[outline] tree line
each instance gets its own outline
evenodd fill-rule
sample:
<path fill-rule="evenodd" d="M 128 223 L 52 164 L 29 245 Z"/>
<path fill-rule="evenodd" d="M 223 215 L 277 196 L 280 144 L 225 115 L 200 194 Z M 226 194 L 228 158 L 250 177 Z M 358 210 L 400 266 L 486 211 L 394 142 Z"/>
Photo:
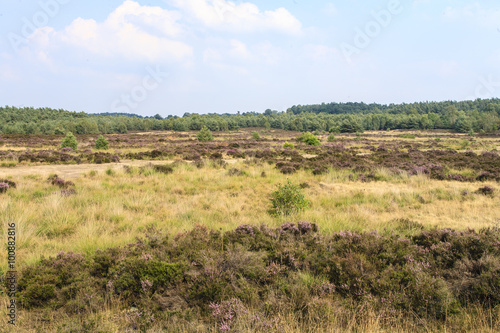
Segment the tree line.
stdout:
<path fill-rule="evenodd" d="M 98 134 L 127 133 L 131 131 L 154 131 L 169 130 L 180 131 L 199 130 L 205 126 L 212 131 L 225 131 L 243 128 L 259 127 L 298 131 L 359 132 L 370 130 L 413 129 L 417 130 L 436 129 L 446 129 L 464 133 L 471 132 L 496 132 L 500 126 L 500 99 L 478 99 L 474 101 L 453 102 L 455 101 L 386 105 L 358 103 L 334 103 L 313 105 L 293 106 L 286 111 L 278 111 L 267 109 L 264 113 L 250 112 L 231 114 L 185 114 L 181 117 L 171 116 L 164 118 L 158 114 L 152 117 L 144 117 L 128 114 L 90 114 L 83 112 L 73 112 L 60 109 L 40 108 L 21 108 L 10 106 L 0 107 L 0 134 L 64 134 L 69 131 L 78 134 Z"/>

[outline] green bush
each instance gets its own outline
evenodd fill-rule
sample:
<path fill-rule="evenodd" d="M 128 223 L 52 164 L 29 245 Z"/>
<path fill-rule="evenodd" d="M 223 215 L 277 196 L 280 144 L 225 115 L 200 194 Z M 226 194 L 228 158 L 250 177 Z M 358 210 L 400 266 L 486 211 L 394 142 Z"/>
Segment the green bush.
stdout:
<path fill-rule="evenodd" d="M 95 148 L 99 150 L 107 150 L 109 147 L 109 145 L 107 140 L 104 136 L 100 135 L 97 139 L 95 144 Z"/>
<path fill-rule="evenodd" d="M 74 136 L 72 132 L 68 132 L 63 140 L 61 144 L 61 148 L 69 147 L 70 148 L 77 151 L 78 143 L 75 136 Z"/>
<path fill-rule="evenodd" d="M 328 142 L 332 142 L 335 141 L 336 138 L 335 137 L 333 133 L 329 135 L 327 139 Z"/>
<path fill-rule="evenodd" d="M 301 190 L 300 186 L 294 184 L 287 178 L 287 183 L 283 185 L 278 183 L 278 189 L 271 194 L 271 202 L 272 206 L 269 212 L 272 215 L 288 215 L 292 213 L 300 211 L 304 209 L 310 205 L 310 201 L 306 199 L 304 195 Z"/>
<path fill-rule="evenodd" d="M 258 140 L 256 139 L 260 139 L 261 138 L 258 132 L 254 131 L 252 133 L 252 138 Z"/>
<path fill-rule="evenodd" d="M 308 145 L 317 146 L 321 145 L 321 144 L 318 138 L 311 133 L 309 132 L 307 132 L 302 134 L 296 139 L 297 141 L 306 143 Z"/>
<path fill-rule="evenodd" d="M 293 149 L 295 148 L 293 143 L 285 142 L 283 146 L 285 148 L 289 148 Z"/>
<path fill-rule="evenodd" d="M 214 139 L 211 131 L 205 126 L 198 132 L 197 137 L 197 139 L 200 141 L 211 141 Z"/>

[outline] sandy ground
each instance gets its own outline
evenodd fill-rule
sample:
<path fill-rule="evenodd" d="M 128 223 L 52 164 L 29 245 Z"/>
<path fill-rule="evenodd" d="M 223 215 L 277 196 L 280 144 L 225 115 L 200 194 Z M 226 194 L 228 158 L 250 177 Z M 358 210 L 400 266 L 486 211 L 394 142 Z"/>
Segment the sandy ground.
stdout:
<path fill-rule="evenodd" d="M 119 163 L 95 164 L 81 164 L 59 165 L 48 165 L 26 166 L 18 166 L 11 168 L 0 167 L 0 178 L 20 177 L 37 174 L 43 177 L 47 177 L 51 174 L 56 174 L 64 178 L 78 178 L 83 174 L 93 170 L 100 172 L 103 172 L 109 168 L 116 169 L 120 169 L 126 165 L 138 167 L 146 165 L 150 163 L 153 164 L 167 164 L 172 163 L 172 161 L 152 160 L 123 160 Z M 233 164 L 238 161 L 235 159 L 230 159 L 225 161 L 229 164 Z"/>
<path fill-rule="evenodd" d="M 109 168 L 117 169 L 121 168 L 125 165 L 136 166 L 143 166 L 149 163 L 156 164 L 164 164 L 171 163 L 171 161 L 158 161 L 136 160 L 133 161 L 129 160 L 123 160 L 119 163 L 95 164 L 82 164 L 60 165 L 48 165 L 26 166 L 19 166 L 12 168 L 0 168 L 0 178 L 5 178 L 17 176 L 24 176 L 36 174 L 43 176 L 47 176 L 51 174 L 57 174 L 64 178 L 78 178 L 84 173 L 94 170 L 103 172 Z"/>

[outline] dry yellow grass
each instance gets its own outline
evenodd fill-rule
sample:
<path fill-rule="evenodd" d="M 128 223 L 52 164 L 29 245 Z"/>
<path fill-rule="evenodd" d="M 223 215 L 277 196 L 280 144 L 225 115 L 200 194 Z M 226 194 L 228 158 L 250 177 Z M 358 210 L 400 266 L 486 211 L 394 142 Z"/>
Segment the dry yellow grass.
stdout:
<path fill-rule="evenodd" d="M 395 176 L 384 170 L 378 170 L 388 181 L 365 183 L 349 181 L 346 173 L 337 170 L 319 177 L 302 171 L 288 177 L 296 184 L 307 183 L 308 187 L 303 190 L 306 196 L 312 203 L 311 208 L 285 218 L 274 218 L 267 214 L 270 193 L 288 178 L 267 164 L 251 165 L 240 162 L 230 166 L 246 171 L 245 176 L 229 176 L 226 169 L 207 166 L 201 169 L 189 164 L 178 166 L 172 174 L 166 175 L 153 172 L 127 174 L 122 165 L 144 165 L 143 161 L 102 166 L 76 165 L 63 166 L 27 167 L 20 173 L 12 175 L 12 179 L 18 183 L 18 187 L 1 196 L 0 213 L 2 217 L 1 239 L 5 239 L 6 223 L 12 221 L 17 223 L 18 264 L 32 264 L 44 256 L 53 256 L 60 251 L 91 252 L 97 249 L 126 244 L 142 234 L 147 227 L 154 226 L 171 234 L 187 231 L 197 224 L 204 224 L 211 228 L 228 230 L 242 224 L 277 226 L 285 222 L 304 220 L 316 223 L 323 232 L 346 230 L 382 230 L 396 227 L 397 219 L 407 218 L 429 228 L 477 229 L 499 225 L 500 198 L 473 194 L 479 187 L 493 183 L 465 183 L 431 180 L 424 176 Z M 81 171 L 84 175 L 74 179 L 77 193 L 68 197 L 61 195 L 60 190 L 46 181 L 47 175 L 54 172 L 69 178 Z M 6 251 L 1 251 L 0 256 L 1 267 L 6 268 Z M 109 176 L 104 168 L 113 170 Z M 97 170 L 95 176 L 90 176 L 92 170 Z M 470 194 L 463 197 L 465 189 Z M 260 177 L 263 171 L 267 177 Z"/>

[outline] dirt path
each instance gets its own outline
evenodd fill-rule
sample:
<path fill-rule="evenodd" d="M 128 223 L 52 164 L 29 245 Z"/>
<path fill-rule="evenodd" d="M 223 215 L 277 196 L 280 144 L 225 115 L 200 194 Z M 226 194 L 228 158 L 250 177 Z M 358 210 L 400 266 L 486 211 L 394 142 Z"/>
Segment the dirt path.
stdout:
<path fill-rule="evenodd" d="M 0 168 L 0 178 L 5 178 L 32 175 L 37 174 L 43 177 L 47 177 L 51 174 L 56 174 L 64 178 L 78 178 L 84 173 L 94 170 L 99 172 L 103 172 L 109 168 L 118 169 L 126 165 L 138 167 L 146 165 L 150 163 L 155 164 L 167 164 L 172 163 L 172 161 L 152 160 L 123 160 L 119 163 L 95 164 L 82 164 L 60 165 L 48 165 L 26 166 L 19 166 L 12 168 Z M 237 160 L 224 160 L 229 164 L 233 164 L 237 162 Z"/>
<path fill-rule="evenodd" d="M 158 161 L 136 160 L 133 161 L 129 160 L 122 160 L 121 163 L 93 164 L 82 164 L 60 165 L 48 165 L 26 166 L 19 166 L 12 168 L 0 168 L 0 178 L 5 178 L 19 176 L 24 176 L 36 174 L 40 175 L 44 177 L 54 173 L 64 178 L 78 178 L 84 173 L 94 170 L 99 172 L 103 172 L 109 168 L 117 169 L 118 168 L 123 168 L 124 165 L 137 166 L 143 166 L 149 163 L 156 164 L 161 164 L 172 163 L 169 161 Z"/>

